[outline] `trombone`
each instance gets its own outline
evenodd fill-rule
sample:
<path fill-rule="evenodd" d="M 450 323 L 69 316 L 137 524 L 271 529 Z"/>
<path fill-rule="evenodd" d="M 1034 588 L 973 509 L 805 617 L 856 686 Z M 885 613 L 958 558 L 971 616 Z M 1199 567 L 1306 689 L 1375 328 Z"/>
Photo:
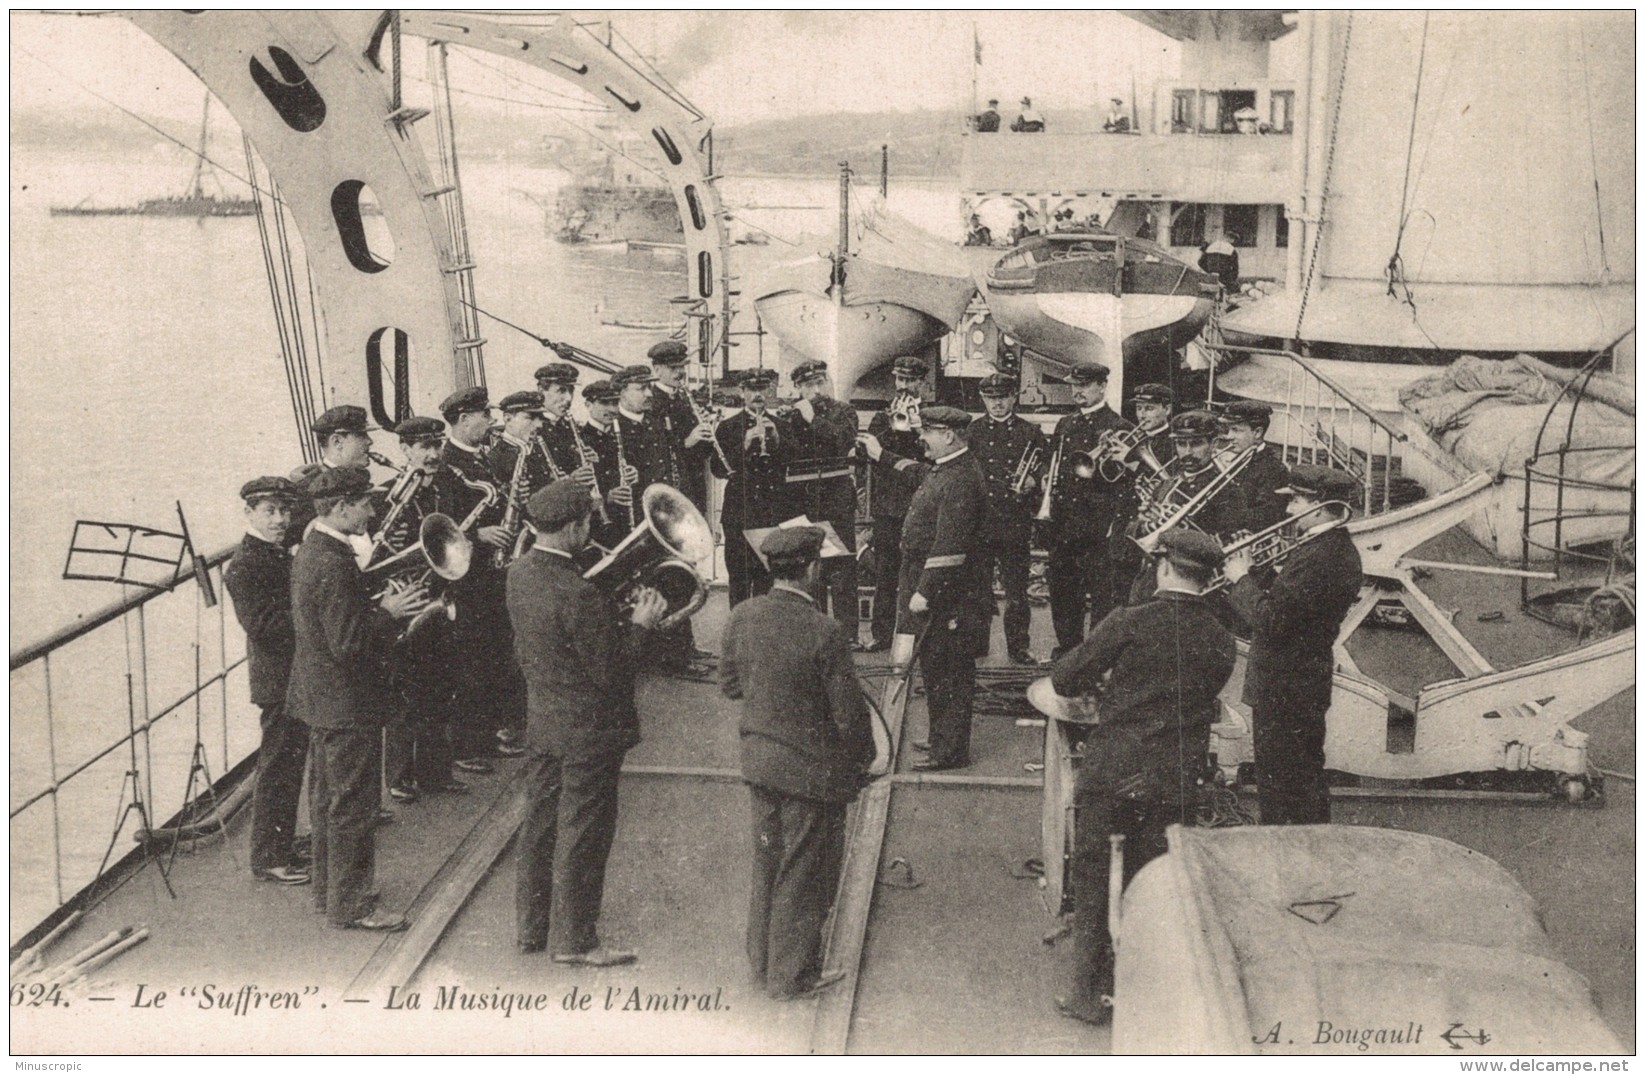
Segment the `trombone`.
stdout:
<path fill-rule="evenodd" d="M 1338 500 L 1326 501 L 1280 520 L 1261 531 L 1236 535 L 1235 539 L 1222 549 L 1225 558 L 1243 550 L 1250 549 L 1253 568 L 1278 565 L 1299 548 L 1325 533 L 1345 524 L 1352 510 L 1348 503 Z M 1337 508 L 1341 519 L 1331 525 L 1302 536 L 1296 536 L 1293 532 L 1296 522 L 1301 518 L 1325 507 Z M 1231 585 L 1223 570 L 1219 569 L 1202 592 L 1207 593 L 1217 592 Z"/>
<path fill-rule="evenodd" d="M 1183 493 L 1180 471 L 1164 489 L 1162 495 L 1152 497 L 1139 511 L 1137 519 L 1140 536 L 1134 540 L 1145 550 L 1153 548 L 1162 533 L 1180 524 L 1194 526 L 1190 518 L 1237 478 L 1255 455 L 1255 447 L 1242 452 L 1196 493 Z M 1163 467 L 1158 477 L 1164 482 L 1168 471 Z"/>

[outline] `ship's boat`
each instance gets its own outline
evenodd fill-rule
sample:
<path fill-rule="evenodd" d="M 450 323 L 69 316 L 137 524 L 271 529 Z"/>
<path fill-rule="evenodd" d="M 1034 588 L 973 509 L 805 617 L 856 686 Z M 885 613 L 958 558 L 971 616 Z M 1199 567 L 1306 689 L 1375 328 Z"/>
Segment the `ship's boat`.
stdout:
<path fill-rule="evenodd" d="M 828 239 L 813 239 L 808 245 L 816 252 L 774 267 L 755 290 L 755 306 L 764 327 L 778 337 L 785 349 L 805 358 L 828 361 L 837 398 L 848 399 L 861 378 L 899 355 L 920 352 L 957 326 L 975 290 L 967 263 L 955 247 L 888 211 L 880 201 L 870 199 L 865 209 L 852 221 L 850 241 L 835 248 Z"/>
<path fill-rule="evenodd" d="M 621 241 L 679 244 L 683 232 L 672 191 L 668 187 L 577 184 L 562 189 L 550 218 L 551 231 L 559 242 L 573 244 Z"/>
<path fill-rule="evenodd" d="M 993 264 L 986 272 L 986 292 L 991 312 L 1004 331 L 1035 351 L 1064 363 L 1101 362 L 1113 371 L 1109 383 L 1122 390 L 1124 380 L 1166 380 L 1172 352 L 1194 338 L 1211 314 L 1217 288 L 1217 279 L 1188 265 L 1154 242 L 1089 230 L 1030 237 Z"/>

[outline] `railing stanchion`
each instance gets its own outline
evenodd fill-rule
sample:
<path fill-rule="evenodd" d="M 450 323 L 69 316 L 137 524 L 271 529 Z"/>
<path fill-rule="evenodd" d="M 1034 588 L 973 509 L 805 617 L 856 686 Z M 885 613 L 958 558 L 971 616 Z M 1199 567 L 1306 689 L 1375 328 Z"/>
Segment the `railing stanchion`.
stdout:
<path fill-rule="evenodd" d="M 48 747 L 49 780 L 51 788 L 52 834 L 54 869 L 54 891 L 58 905 L 62 904 L 64 898 L 62 868 L 60 805 L 56 789 L 58 779 L 55 734 L 55 715 L 50 658 L 49 654 L 42 658 L 44 677 Z"/>

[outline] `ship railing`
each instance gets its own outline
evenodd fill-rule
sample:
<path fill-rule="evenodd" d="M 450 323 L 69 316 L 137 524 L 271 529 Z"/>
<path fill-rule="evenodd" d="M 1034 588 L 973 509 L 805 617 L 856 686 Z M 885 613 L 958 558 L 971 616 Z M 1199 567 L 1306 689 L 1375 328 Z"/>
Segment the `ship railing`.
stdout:
<path fill-rule="evenodd" d="M 1632 618 L 1636 549 L 1637 480 L 1632 468 L 1614 478 L 1593 477 L 1592 461 L 1637 449 L 1635 440 L 1572 445 L 1582 406 L 1590 397 L 1589 387 L 1610 363 L 1610 348 L 1593 356 L 1548 405 L 1530 456 L 1525 460 L 1522 510 L 1520 606 L 1526 614 L 1585 633 L 1596 625 L 1593 599 L 1611 590 L 1628 605 L 1627 616 Z M 1533 566 L 1547 569 L 1549 560 L 1556 579 L 1550 584 L 1538 585 L 1528 572 Z M 1560 405 L 1568 403 L 1570 408 L 1561 416 Z"/>
<path fill-rule="evenodd" d="M 244 636 L 236 623 L 231 630 L 227 598 L 209 607 L 191 572 L 158 589 L 130 587 L 126 596 L 39 641 L 10 654 L 11 766 L 10 770 L 11 934 L 13 942 L 71 900 L 78 902 L 111 864 L 124 860 L 140 830 L 159 828 L 257 748 L 261 730 L 244 681 Z M 218 594 L 224 593 L 221 571 L 235 549 L 231 546 L 204 558 Z"/>
<path fill-rule="evenodd" d="M 1408 437 L 1310 359 L 1288 350 L 1231 345 L 1215 340 L 1205 342 L 1210 349 L 1227 357 L 1267 355 L 1284 360 L 1286 373 L 1283 396 L 1276 407 L 1269 439 L 1277 439 L 1285 465 L 1310 464 L 1331 466 L 1353 475 L 1360 486 L 1359 505 L 1364 515 L 1386 511 L 1395 504 L 1395 491 L 1399 482 L 1397 445 L 1407 443 Z M 1216 368 L 1212 366 L 1213 391 Z"/>

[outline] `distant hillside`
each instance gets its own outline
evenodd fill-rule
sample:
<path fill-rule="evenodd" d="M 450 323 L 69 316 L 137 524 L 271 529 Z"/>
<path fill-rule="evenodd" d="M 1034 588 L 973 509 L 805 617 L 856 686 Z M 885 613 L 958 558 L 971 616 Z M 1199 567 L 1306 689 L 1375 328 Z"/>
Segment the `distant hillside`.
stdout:
<path fill-rule="evenodd" d="M 848 161 L 862 174 L 878 173 L 881 144 L 890 146 L 890 165 L 893 175 L 949 178 L 958 175 L 960 117 L 951 112 L 915 111 L 868 113 L 836 113 L 767 121 L 715 129 L 716 171 L 734 174 L 831 174 L 841 161 Z"/>

